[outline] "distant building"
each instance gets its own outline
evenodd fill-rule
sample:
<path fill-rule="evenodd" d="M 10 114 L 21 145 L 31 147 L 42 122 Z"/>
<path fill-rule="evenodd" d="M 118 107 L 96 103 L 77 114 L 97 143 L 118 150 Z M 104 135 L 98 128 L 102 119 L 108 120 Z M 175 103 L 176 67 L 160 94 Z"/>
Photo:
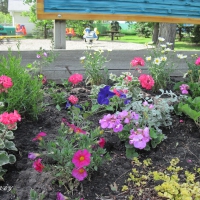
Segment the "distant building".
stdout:
<path fill-rule="evenodd" d="M 25 25 L 26 30 L 27 34 L 32 34 L 34 27 L 35 29 L 35 24 L 31 22 L 29 22 L 29 17 L 27 17 L 21 16 L 23 11 L 29 11 L 29 5 L 23 3 L 23 0 L 8 0 L 8 11 L 12 17 L 12 25 L 16 27 L 17 24 L 24 25 Z"/>

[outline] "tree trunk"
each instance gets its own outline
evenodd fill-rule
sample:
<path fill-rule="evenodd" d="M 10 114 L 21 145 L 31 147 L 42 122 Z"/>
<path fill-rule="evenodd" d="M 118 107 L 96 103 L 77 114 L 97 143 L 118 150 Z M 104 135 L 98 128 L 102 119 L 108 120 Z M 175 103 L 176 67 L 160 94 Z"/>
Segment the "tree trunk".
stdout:
<path fill-rule="evenodd" d="M 172 44 L 171 49 L 174 49 L 174 45 L 176 36 L 176 32 L 177 24 L 169 23 L 160 23 L 159 36 L 160 37 L 164 38 L 165 40 L 165 42 L 173 43 L 173 46 Z"/>
<path fill-rule="evenodd" d="M 154 28 L 152 38 L 153 43 L 156 44 L 158 40 L 159 28 L 159 23 L 154 23 Z"/>

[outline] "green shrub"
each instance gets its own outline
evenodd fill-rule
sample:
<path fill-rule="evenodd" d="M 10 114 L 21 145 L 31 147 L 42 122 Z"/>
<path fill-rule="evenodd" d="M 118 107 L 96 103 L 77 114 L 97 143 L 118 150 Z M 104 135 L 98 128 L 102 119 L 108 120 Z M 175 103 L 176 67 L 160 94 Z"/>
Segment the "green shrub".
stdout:
<path fill-rule="evenodd" d="M 21 66 L 21 59 L 20 55 L 16 56 L 14 56 L 12 52 L 9 50 L 7 57 L 2 55 L 0 57 L 0 74 L 3 75 L 9 76 L 12 80 L 13 84 L 13 87 L 9 89 L 9 93 L 1 94 L 0 98 L 0 102 L 1 101 L 5 103 L 4 111 L 5 111 L 9 112 L 14 110 L 18 110 L 19 113 L 24 116 L 28 116 L 34 119 L 37 119 L 38 115 L 42 112 L 43 102 L 43 91 L 41 90 L 42 86 L 42 81 L 39 81 L 37 76 L 32 77 L 29 73 L 25 68 Z"/>

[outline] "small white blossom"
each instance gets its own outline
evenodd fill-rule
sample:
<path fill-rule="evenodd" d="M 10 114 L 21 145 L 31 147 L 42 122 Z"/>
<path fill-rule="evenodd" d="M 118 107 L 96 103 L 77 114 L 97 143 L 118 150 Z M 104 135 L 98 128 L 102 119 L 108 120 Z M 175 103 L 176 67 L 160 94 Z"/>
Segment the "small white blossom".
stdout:
<path fill-rule="evenodd" d="M 159 65 L 161 62 L 160 58 L 155 58 L 153 62 L 154 64 Z"/>
<path fill-rule="evenodd" d="M 146 61 L 151 61 L 151 56 L 147 57 L 146 56 Z"/>
<path fill-rule="evenodd" d="M 159 46 L 163 47 L 161 48 L 165 48 L 168 47 L 164 44 Z"/>
<path fill-rule="evenodd" d="M 161 41 L 165 41 L 165 39 L 161 37 L 158 37 L 158 40 Z"/>
<path fill-rule="evenodd" d="M 162 61 L 166 61 L 168 59 L 166 58 L 168 57 L 164 56 L 160 58 Z"/>
<path fill-rule="evenodd" d="M 187 55 L 179 54 L 177 54 L 177 56 L 180 60 L 181 59 L 187 58 Z"/>
<path fill-rule="evenodd" d="M 169 46 L 172 46 L 174 44 L 172 43 L 167 42 L 166 44 Z"/>
<path fill-rule="evenodd" d="M 171 51 L 171 49 L 170 48 L 166 48 L 165 51 Z"/>
<path fill-rule="evenodd" d="M 79 60 L 85 60 L 86 57 L 84 56 L 79 58 L 81 59 Z"/>
<path fill-rule="evenodd" d="M 4 107 L 4 102 L 0 102 L 0 107 Z"/>
<path fill-rule="evenodd" d="M 107 51 L 111 52 L 113 50 L 111 49 L 107 49 Z"/>

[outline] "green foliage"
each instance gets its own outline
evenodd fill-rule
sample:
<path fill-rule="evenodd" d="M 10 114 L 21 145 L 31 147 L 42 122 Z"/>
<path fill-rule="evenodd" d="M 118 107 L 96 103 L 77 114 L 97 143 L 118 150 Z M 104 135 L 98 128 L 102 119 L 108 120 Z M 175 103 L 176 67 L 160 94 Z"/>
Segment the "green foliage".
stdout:
<path fill-rule="evenodd" d="M 42 200 L 46 197 L 45 196 L 43 192 L 38 194 L 34 189 L 31 189 L 30 192 L 30 199 L 28 200 Z"/>
<path fill-rule="evenodd" d="M 55 164 L 51 165 L 52 164 L 46 164 L 46 168 L 52 173 L 55 178 L 59 183 L 59 185 L 64 185 L 72 192 L 74 188 L 75 188 L 81 183 L 74 179 L 71 174 L 74 167 L 73 163 L 71 162 L 73 156 L 76 151 L 86 149 L 92 154 L 90 165 L 86 167 L 88 172 L 88 176 L 92 171 L 97 171 L 98 168 L 108 156 L 106 156 L 106 150 L 99 147 L 98 142 L 98 138 L 101 137 L 101 131 L 98 129 L 91 130 L 90 133 L 84 134 L 78 134 L 73 133 L 73 130 L 68 128 L 62 122 L 61 127 L 58 131 L 58 133 L 54 139 L 47 141 L 42 140 L 40 144 L 41 152 L 45 151 L 45 157 L 53 159 Z"/>
<path fill-rule="evenodd" d="M 11 51 L 9 51 L 7 57 L 6 57 L 2 55 L 0 57 L 0 74 L 8 76 L 12 78 L 12 82 L 14 83 L 13 87 L 9 89 L 9 92 L 1 95 L 0 98 L 0 102 L 4 102 L 5 106 L 4 111 L 8 111 L 18 110 L 18 111 L 21 115 L 28 116 L 34 119 L 37 119 L 38 115 L 43 111 L 43 98 L 42 83 L 41 79 L 39 82 L 38 77 L 34 76 L 33 78 L 23 66 L 21 66 L 21 59 L 20 55 L 16 56 L 13 55 Z"/>
<path fill-rule="evenodd" d="M 17 147 L 16 149 L 14 142 L 12 140 L 14 139 L 14 135 L 12 131 L 7 129 L 7 128 L 4 124 L 0 123 L 0 181 L 4 181 L 3 176 L 6 172 L 8 170 L 4 169 L 3 170 L 3 165 L 10 164 L 14 164 L 16 162 L 16 158 L 15 155 L 9 153 L 9 151 L 17 151 Z"/>
<path fill-rule="evenodd" d="M 200 30 L 199 32 L 200 28 L 200 25 L 194 25 L 194 28 L 192 32 L 191 41 L 194 43 L 198 44 L 200 41 Z"/>
<path fill-rule="evenodd" d="M 12 24 L 12 16 L 10 14 L 6 14 L 2 12 L 0 12 L 0 24 Z"/>
<path fill-rule="evenodd" d="M 104 64 L 109 61 L 107 60 L 109 53 L 109 51 L 108 50 L 106 55 L 103 54 L 103 50 L 100 50 L 94 51 L 91 49 L 87 49 L 84 53 L 84 57 L 81 57 L 81 63 L 82 63 L 85 70 L 86 80 L 86 84 L 97 85 L 99 85 L 103 83 L 106 84 L 108 80 L 108 70 L 104 65 Z"/>
<path fill-rule="evenodd" d="M 153 27 L 153 23 L 147 22 L 137 22 L 135 25 L 135 29 L 138 36 L 142 36 L 146 38 L 149 38 L 152 34 Z"/>

